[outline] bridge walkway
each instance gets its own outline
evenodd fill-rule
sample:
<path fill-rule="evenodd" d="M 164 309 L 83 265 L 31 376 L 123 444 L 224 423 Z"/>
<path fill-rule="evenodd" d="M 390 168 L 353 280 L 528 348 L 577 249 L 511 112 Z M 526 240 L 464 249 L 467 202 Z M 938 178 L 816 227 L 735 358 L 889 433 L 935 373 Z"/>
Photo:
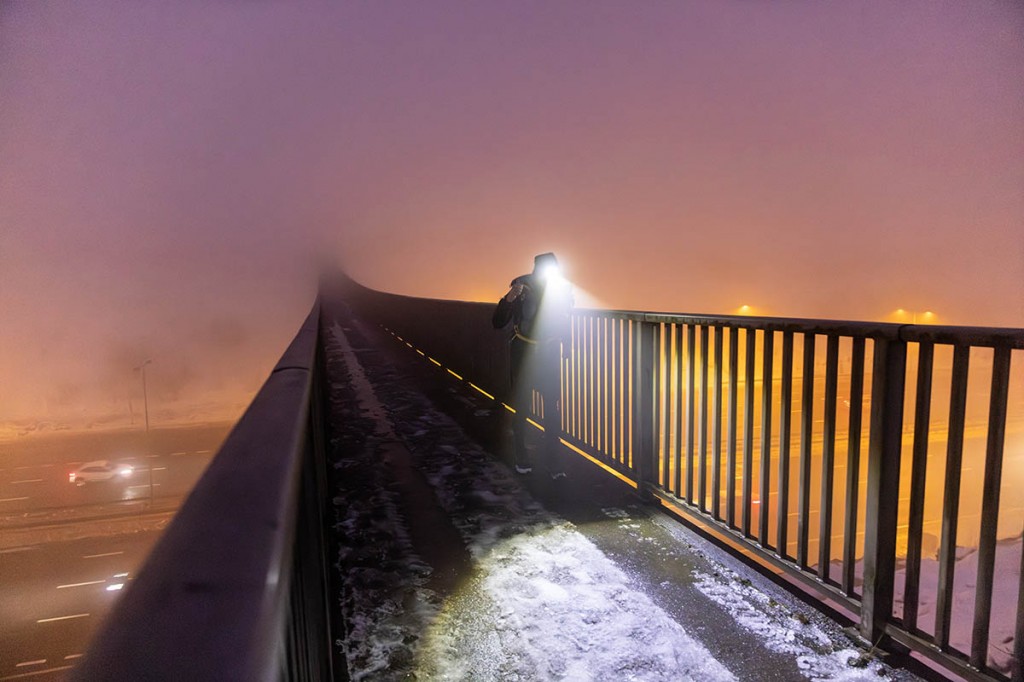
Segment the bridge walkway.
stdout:
<path fill-rule="evenodd" d="M 325 311 L 323 340 L 330 394 L 330 455 L 335 595 L 344 631 L 335 652 L 352 679 L 567 680 L 695 680 L 918 679 L 859 648 L 839 624 L 811 608 L 663 512 L 639 502 L 634 490 L 579 456 L 571 456 L 567 480 L 552 482 L 538 466 L 530 476 L 517 476 L 510 467 L 510 416 L 504 407 L 337 302 Z"/>

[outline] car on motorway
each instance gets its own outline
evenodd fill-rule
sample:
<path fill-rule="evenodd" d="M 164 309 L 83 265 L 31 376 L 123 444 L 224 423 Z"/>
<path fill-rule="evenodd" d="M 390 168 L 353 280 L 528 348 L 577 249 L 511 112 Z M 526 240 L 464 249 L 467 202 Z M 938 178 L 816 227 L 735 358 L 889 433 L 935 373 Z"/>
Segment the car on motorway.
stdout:
<path fill-rule="evenodd" d="M 106 460 L 98 460 L 85 463 L 75 470 L 69 473 L 69 482 L 74 483 L 79 487 L 89 483 L 109 481 L 116 478 L 127 478 L 133 473 L 133 469 L 130 465 L 120 464 Z"/>

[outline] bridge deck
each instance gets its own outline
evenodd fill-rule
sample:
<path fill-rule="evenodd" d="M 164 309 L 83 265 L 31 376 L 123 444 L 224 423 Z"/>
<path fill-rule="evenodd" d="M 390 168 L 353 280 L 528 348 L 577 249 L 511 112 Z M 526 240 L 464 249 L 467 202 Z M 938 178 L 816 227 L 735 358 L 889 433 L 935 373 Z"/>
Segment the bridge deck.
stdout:
<path fill-rule="evenodd" d="M 335 577 L 345 635 L 339 651 L 353 679 L 511 679 L 760 680 L 916 678 L 859 651 L 838 624 L 806 606 L 679 523 L 637 500 L 632 489 L 583 459 L 572 457 L 567 481 L 552 482 L 537 467 L 531 477 L 516 476 L 509 467 L 509 413 L 498 403 L 475 391 L 339 304 L 326 311 L 324 340 L 331 404 Z"/>

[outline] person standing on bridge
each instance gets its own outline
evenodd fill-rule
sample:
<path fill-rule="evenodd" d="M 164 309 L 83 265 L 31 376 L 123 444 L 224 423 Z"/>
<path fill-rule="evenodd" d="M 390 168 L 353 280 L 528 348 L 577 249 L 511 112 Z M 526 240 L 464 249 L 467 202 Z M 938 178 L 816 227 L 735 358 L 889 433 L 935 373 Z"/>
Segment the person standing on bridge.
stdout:
<path fill-rule="evenodd" d="M 544 427 L 543 450 L 546 463 L 553 479 L 564 478 L 564 453 L 560 442 L 561 424 L 561 361 L 562 343 L 568 336 L 572 303 L 571 287 L 561 275 L 557 259 L 552 252 L 535 256 L 533 272 L 514 278 L 509 291 L 498 303 L 492 318 L 494 329 L 502 329 L 513 323 L 509 344 L 509 355 L 513 406 L 516 411 L 513 423 L 513 440 L 516 472 L 523 474 L 531 473 L 533 466 L 526 447 L 527 417 L 534 412 Z M 534 394 L 539 394 L 540 401 L 535 410 Z"/>

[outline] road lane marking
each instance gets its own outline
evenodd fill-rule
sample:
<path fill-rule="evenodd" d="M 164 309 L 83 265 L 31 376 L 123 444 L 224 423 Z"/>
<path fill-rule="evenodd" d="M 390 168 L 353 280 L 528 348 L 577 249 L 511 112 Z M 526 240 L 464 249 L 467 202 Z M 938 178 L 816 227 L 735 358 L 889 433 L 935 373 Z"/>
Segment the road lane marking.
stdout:
<path fill-rule="evenodd" d="M 36 665 L 40 665 L 46 663 L 48 659 L 40 659 L 36 660 L 17 663 L 14 667 L 22 667 Z"/>
<path fill-rule="evenodd" d="M 5 502 L 20 501 L 29 499 L 29 497 L 25 496 L 27 497 L 20 497 L 6 498 L 0 499 L 0 502 Z"/>
<path fill-rule="evenodd" d="M 12 481 L 11 484 L 17 484 L 32 483 L 41 482 L 44 480 L 42 479 L 26 479 L 28 480 Z"/>
<path fill-rule="evenodd" d="M 38 546 L 25 546 L 21 547 L 17 547 L 4 549 L 0 550 L 0 554 L 5 554 L 21 552 L 35 550 L 39 548 Z"/>
<path fill-rule="evenodd" d="M 166 467 L 156 467 L 151 470 L 156 471 L 166 470 L 168 468 Z"/>
<path fill-rule="evenodd" d="M 212 451 L 208 450 L 200 450 L 195 452 L 197 453 L 195 454 L 208 454 Z"/>
<path fill-rule="evenodd" d="M 51 668 L 13 675 L 2 677 L 0 677 L 0 681 L 10 680 L 31 677 L 47 674 L 72 668 L 74 666 L 68 665 Z"/>
<path fill-rule="evenodd" d="M 185 452 L 174 452 L 176 453 L 171 453 L 171 456 L 180 456 L 188 454 Z"/>
<path fill-rule="evenodd" d="M 32 466 L 18 466 L 20 467 L 15 467 L 14 470 L 23 470 L 33 468 Z"/>
<path fill-rule="evenodd" d="M 149 455 L 146 457 L 151 458 L 156 458 L 160 456 L 155 454 L 153 455 Z"/>
<path fill-rule="evenodd" d="M 76 614 L 65 616 L 42 619 L 37 620 L 37 623 L 45 623 L 65 620 L 74 619 L 85 617 L 89 617 L 91 615 L 88 613 L 83 613 L 81 614 Z"/>
<path fill-rule="evenodd" d="M 92 558 L 97 558 L 124 554 L 124 551 L 117 551 L 115 552 L 111 552 L 99 554 L 91 555 L 83 555 L 83 558 L 89 559 Z"/>
<path fill-rule="evenodd" d="M 64 659 L 66 660 L 70 660 L 82 657 L 85 654 L 79 653 L 75 654 L 73 654 L 65 656 Z"/>
<path fill-rule="evenodd" d="M 61 585 L 58 586 L 57 589 L 62 589 L 83 586 L 98 584 L 106 582 L 106 580 L 96 580 L 94 581 L 90 581 L 78 583 Z"/>

